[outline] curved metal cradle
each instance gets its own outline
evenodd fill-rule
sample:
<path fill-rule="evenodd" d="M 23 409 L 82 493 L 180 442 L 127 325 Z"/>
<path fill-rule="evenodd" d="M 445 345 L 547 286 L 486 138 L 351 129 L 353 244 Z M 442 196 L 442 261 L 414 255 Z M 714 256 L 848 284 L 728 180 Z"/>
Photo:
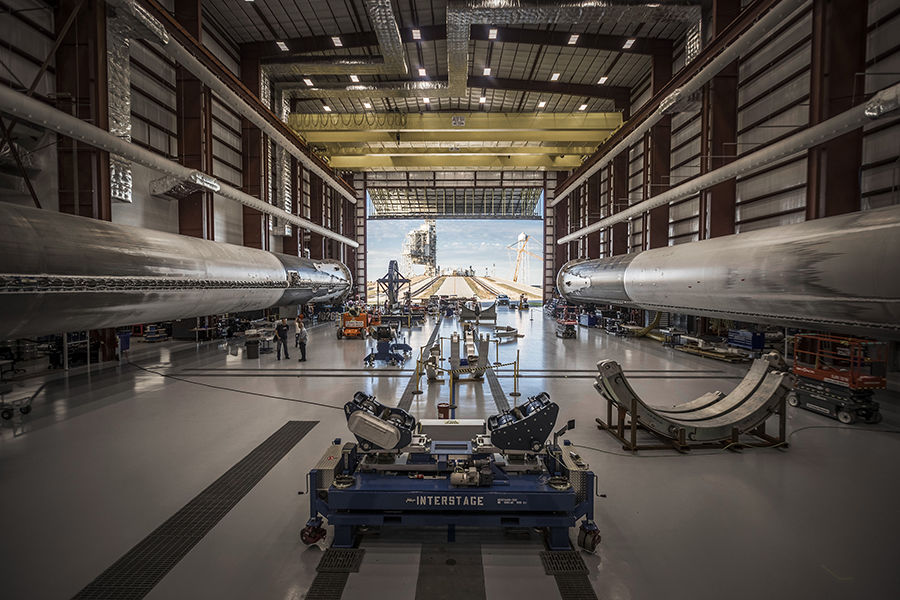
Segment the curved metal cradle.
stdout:
<path fill-rule="evenodd" d="M 266 308 L 273 306 L 338 301 L 350 291 L 352 280 L 349 269 L 337 260 L 312 260 L 196 238 L 8 204 L 0 202 L 0 339 L 109 327 Z"/>
<path fill-rule="evenodd" d="M 631 418 L 639 420 L 642 426 L 663 437 L 691 442 L 714 442 L 732 439 L 735 435 L 748 433 L 764 422 L 783 405 L 784 400 L 792 385 L 789 375 L 783 362 L 776 352 L 755 360 L 742 382 L 728 395 L 712 392 L 690 402 L 667 409 L 653 408 L 635 393 L 618 363 L 613 360 L 602 360 L 597 364 L 598 372 L 595 388 L 604 398 L 631 413 Z"/>

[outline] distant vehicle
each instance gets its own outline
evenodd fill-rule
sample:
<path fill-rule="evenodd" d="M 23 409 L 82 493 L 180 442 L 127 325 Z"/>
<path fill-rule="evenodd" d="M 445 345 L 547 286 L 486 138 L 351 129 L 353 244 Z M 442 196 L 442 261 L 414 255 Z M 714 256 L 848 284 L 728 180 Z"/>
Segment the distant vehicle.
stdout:
<path fill-rule="evenodd" d="M 510 298 L 506 294 L 496 295 L 496 303 L 501 306 L 509 306 L 510 302 Z"/>

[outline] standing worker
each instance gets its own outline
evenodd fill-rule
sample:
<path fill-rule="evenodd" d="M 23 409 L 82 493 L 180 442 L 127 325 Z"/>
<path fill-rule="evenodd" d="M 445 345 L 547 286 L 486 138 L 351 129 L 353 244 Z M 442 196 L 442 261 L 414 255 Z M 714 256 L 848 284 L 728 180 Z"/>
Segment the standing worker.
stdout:
<path fill-rule="evenodd" d="M 298 362 L 302 362 L 306 361 L 306 350 L 308 338 L 308 330 L 306 329 L 302 320 L 297 320 L 297 340 L 298 338 L 301 356 Z"/>
<path fill-rule="evenodd" d="M 286 318 L 282 318 L 280 323 L 277 324 L 275 328 L 275 335 L 274 339 L 276 347 L 276 360 L 280 360 L 282 347 L 284 350 L 285 359 L 289 359 L 287 342 L 288 326 Z"/>
<path fill-rule="evenodd" d="M 299 348 L 300 342 L 300 332 L 303 326 L 303 313 L 298 313 L 295 320 L 295 348 Z"/>

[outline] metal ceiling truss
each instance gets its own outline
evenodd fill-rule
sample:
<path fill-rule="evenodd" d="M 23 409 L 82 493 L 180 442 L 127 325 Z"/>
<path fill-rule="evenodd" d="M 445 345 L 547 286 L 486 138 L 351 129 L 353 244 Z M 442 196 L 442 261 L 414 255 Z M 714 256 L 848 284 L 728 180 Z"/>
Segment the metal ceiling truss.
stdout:
<path fill-rule="evenodd" d="M 373 207 L 369 219 L 500 219 L 541 220 L 542 216 L 537 210 L 543 191 L 542 187 L 384 187 L 373 188 L 367 188 Z"/>
<path fill-rule="evenodd" d="M 276 83 L 277 87 L 293 98 L 320 98 L 324 95 L 333 98 L 372 96 L 378 97 L 459 98 L 466 97 L 469 83 L 469 45 L 473 25 L 512 24 L 549 25 L 575 25 L 593 22 L 603 19 L 616 22 L 677 21 L 696 28 L 701 24 L 701 6 L 679 1 L 651 4 L 626 0 L 610 2 L 587 0 L 552 5 L 533 1 L 528 2 L 485 0 L 477 1 L 449 0 L 447 7 L 446 38 L 448 80 L 393 81 L 371 84 L 355 83 L 351 85 L 331 86 L 306 85 L 301 87 L 294 83 Z M 388 0 L 366 0 L 366 6 L 376 32 L 397 26 Z M 403 43 L 398 29 L 394 38 L 392 29 L 390 45 L 379 47 L 385 61 L 406 61 Z M 341 74 L 348 72 L 339 64 L 334 64 Z M 390 52 L 398 52 L 398 57 L 388 57 Z M 333 62 L 339 63 L 340 58 L 334 58 Z"/>

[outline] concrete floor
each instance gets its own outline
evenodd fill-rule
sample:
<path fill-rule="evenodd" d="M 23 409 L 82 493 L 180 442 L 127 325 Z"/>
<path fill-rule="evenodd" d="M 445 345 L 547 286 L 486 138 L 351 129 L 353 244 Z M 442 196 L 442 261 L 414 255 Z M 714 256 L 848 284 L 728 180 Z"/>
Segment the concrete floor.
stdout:
<path fill-rule="evenodd" d="M 322 548 L 303 546 L 298 535 L 308 517 L 304 478 L 334 437 L 349 438 L 341 408 L 357 389 L 375 394 L 382 403 L 395 404 L 410 374 L 400 368 L 361 369 L 367 342 L 337 339 L 330 325 L 312 330 L 308 362 L 278 361 L 270 353 L 254 361 L 231 355 L 215 344 L 146 347 L 138 363 L 154 373 L 128 365 L 51 380 L 25 423 L 0 430 L 0 561 L 4 573 L 0 598 L 69 598 L 291 418 L 320 422 L 156 587 L 149 598 L 303 598 L 314 576 Z M 900 598 L 900 572 L 895 565 L 900 518 L 899 436 L 874 431 L 897 428 L 897 412 L 888 409 L 883 425 L 845 427 L 812 413 L 791 409 L 788 429 L 795 431 L 789 450 L 699 451 L 687 456 L 655 451 L 630 456 L 592 423 L 602 404 L 591 383 L 596 360 L 612 356 L 623 364 L 639 394 L 662 405 L 693 398 L 711 389 L 730 390 L 747 368 L 682 354 L 646 340 L 625 340 L 582 328 L 576 341 L 556 339 L 553 322 L 538 310 L 501 312 L 500 324 L 516 325 L 526 337 L 500 347 L 504 362 L 521 352 L 525 396 L 546 390 L 561 407 L 560 422 L 574 417 L 579 427 L 568 435 L 597 474 L 604 497 L 596 501 L 596 517 L 604 539 L 596 555 L 583 555 L 600 599 L 693 598 Z M 362 541 L 367 551 L 360 573 L 349 576 L 344 599 L 415 599 L 422 546 L 443 542 L 441 531 L 388 532 Z M 559 598 L 555 583 L 540 567 L 538 537 L 509 538 L 498 532 L 463 532 L 460 539 L 481 544 L 485 594 L 490 599 Z M 459 417 L 486 417 L 495 411 L 487 387 L 461 386 Z M 417 417 L 434 417 L 436 402 L 446 399 L 447 388 L 433 385 L 412 406 Z M 411 346 L 424 344 L 432 322 L 410 333 Z M 456 324 L 452 320 L 442 325 L 447 335 Z M 500 376 L 508 392 L 513 380 Z"/>

